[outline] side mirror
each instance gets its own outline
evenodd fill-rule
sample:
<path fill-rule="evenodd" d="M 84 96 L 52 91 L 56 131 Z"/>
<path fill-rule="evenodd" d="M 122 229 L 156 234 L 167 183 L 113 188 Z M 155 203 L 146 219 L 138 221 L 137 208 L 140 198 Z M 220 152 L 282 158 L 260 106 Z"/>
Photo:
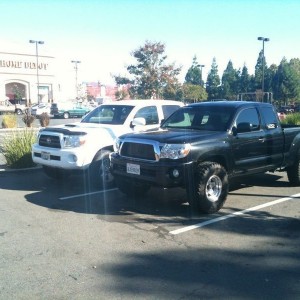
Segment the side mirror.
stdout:
<path fill-rule="evenodd" d="M 137 117 L 139 118 L 134 118 L 132 122 L 132 125 L 135 126 L 137 125 L 144 126 L 146 125 L 146 119 L 141 117 Z"/>
<path fill-rule="evenodd" d="M 145 126 L 146 124 L 146 119 L 141 117 L 137 117 L 139 118 L 134 118 L 131 122 L 130 127 L 133 128 L 136 126 Z"/>
<path fill-rule="evenodd" d="M 239 123 L 237 126 L 237 133 L 251 132 L 251 126 L 249 122 L 241 122 L 243 123 Z"/>
<path fill-rule="evenodd" d="M 274 129 L 278 127 L 279 126 L 275 123 L 268 123 L 270 124 L 266 124 L 266 128 L 269 129 Z"/>

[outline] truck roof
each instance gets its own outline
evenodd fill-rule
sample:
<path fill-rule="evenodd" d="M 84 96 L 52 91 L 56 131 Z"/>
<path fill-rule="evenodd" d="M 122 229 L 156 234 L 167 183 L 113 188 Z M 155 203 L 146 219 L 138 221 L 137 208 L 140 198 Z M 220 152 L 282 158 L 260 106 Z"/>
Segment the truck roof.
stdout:
<path fill-rule="evenodd" d="M 127 100 L 113 101 L 102 105 L 130 105 L 134 106 L 139 105 L 145 106 L 146 105 L 157 104 L 164 105 L 162 104 L 175 105 L 179 105 L 183 106 L 183 103 L 179 101 L 174 100 L 150 99 L 136 99 L 134 100 Z"/>
<path fill-rule="evenodd" d="M 187 106 L 194 107 L 199 107 L 203 106 L 210 107 L 232 107 L 236 108 L 244 106 L 252 106 L 250 107 L 257 106 L 272 106 L 272 104 L 268 103 L 259 102 L 249 101 L 213 101 L 211 102 L 200 102 L 187 105 Z"/>

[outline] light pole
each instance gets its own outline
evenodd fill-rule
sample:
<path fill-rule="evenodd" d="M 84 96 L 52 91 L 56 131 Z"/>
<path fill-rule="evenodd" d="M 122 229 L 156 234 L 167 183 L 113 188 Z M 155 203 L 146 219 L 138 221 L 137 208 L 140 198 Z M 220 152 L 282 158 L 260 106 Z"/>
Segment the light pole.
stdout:
<path fill-rule="evenodd" d="M 76 95 L 78 101 L 78 85 L 77 78 L 78 68 L 78 64 L 82 62 L 77 60 L 73 60 L 70 62 L 75 64 L 74 68 L 75 70 L 75 81 L 76 87 L 75 85 L 76 89 Z"/>
<path fill-rule="evenodd" d="M 39 70 L 38 61 L 38 44 L 44 44 L 44 41 L 29 40 L 29 43 L 35 43 L 36 47 L 36 64 L 37 80 L 37 96 L 38 104 L 40 104 L 39 89 L 39 73 L 38 68 Z"/>
<path fill-rule="evenodd" d="M 202 68 L 203 68 L 206 66 L 201 64 L 199 65 L 198 65 L 200 69 L 201 82 L 201 86 L 205 85 L 204 84 L 204 82 L 202 78 Z"/>
<path fill-rule="evenodd" d="M 264 43 L 269 41 L 271 39 L 263 37 L 259 37 L 257 38 L 258 40 L 263 42 L 262 55 L 262 94 L 264 98 L 264 73 L 265 63 L 264 48 Z"/>

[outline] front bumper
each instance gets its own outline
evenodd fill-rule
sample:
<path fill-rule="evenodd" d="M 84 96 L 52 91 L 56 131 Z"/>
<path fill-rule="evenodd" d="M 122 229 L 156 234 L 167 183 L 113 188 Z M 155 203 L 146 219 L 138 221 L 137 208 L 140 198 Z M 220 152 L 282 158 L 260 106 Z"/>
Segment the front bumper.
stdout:
<path fill-rule="evenodd" d="M 50 167 L 63 169 L 74 170 L 83 170 L 89 167 L 89 163 L 86 160 L 86 156 L 83 151 L 75 151 L 78 149 L 56 149 L 50 148 L 52 149 L 41 147 L 37 144 L 32 145 L 32 159 L 34 163 L 44 165 Z"/>
<path fill-rule="evenodd" d="M 167 187 L 185 187 L 192 180 L 194 172 L 194 162 L 164 161 L 152 161 L 137 160 L 126 157 L 127 158 L 122 157 L 116 153 L 112 153 L 110 157 L 111 161 L 111 171 L 114 176 L 132 178 L 132 180 L 136 180 L 145 182 L 149 183 L 153 185 Z M 140 175 L 132 174 L 127 172 L 127 163 L 138 165 L 140 170 Z"/>

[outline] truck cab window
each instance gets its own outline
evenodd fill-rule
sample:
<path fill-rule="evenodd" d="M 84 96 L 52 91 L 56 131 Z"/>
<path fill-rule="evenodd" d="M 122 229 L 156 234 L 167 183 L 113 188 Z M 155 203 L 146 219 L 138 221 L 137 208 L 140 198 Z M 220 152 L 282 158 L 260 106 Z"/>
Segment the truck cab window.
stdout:
<path fill-rule="evenodd" d="M 237 128 L 239 128 L 241 124 L 246 124 L 247 122 L 250 126 L 249 127 L 249 131 L 253 131 L 261 129 L 260 128 L 260 123 L 258 113 L 256 109 L 254 108 L 247 108 L 249 109 L 244 109 L 244 110 L 240 112 L 237 118 L 236 123 Z"/>
<path fill-rule="evenodd" d="M 277 114 L 275 110 L 270 107 L 262 107 L 261 109 L 263 113 L 264 118 L 267 130 L 268 129 L 274 129 L 278 127 L 279 123 L 278 119 L 276 118 Z"/>
<path fill-rule="evenodd" d="M 136 113 L 136 114 L 134 118 L 138 118 L 141 117 L 145 119 L 146 121 L 146 125 L 158 124 L 159 123 L 159 119 L 157 109 L 155 106 L 150 106 L 142 108 Z"/>

